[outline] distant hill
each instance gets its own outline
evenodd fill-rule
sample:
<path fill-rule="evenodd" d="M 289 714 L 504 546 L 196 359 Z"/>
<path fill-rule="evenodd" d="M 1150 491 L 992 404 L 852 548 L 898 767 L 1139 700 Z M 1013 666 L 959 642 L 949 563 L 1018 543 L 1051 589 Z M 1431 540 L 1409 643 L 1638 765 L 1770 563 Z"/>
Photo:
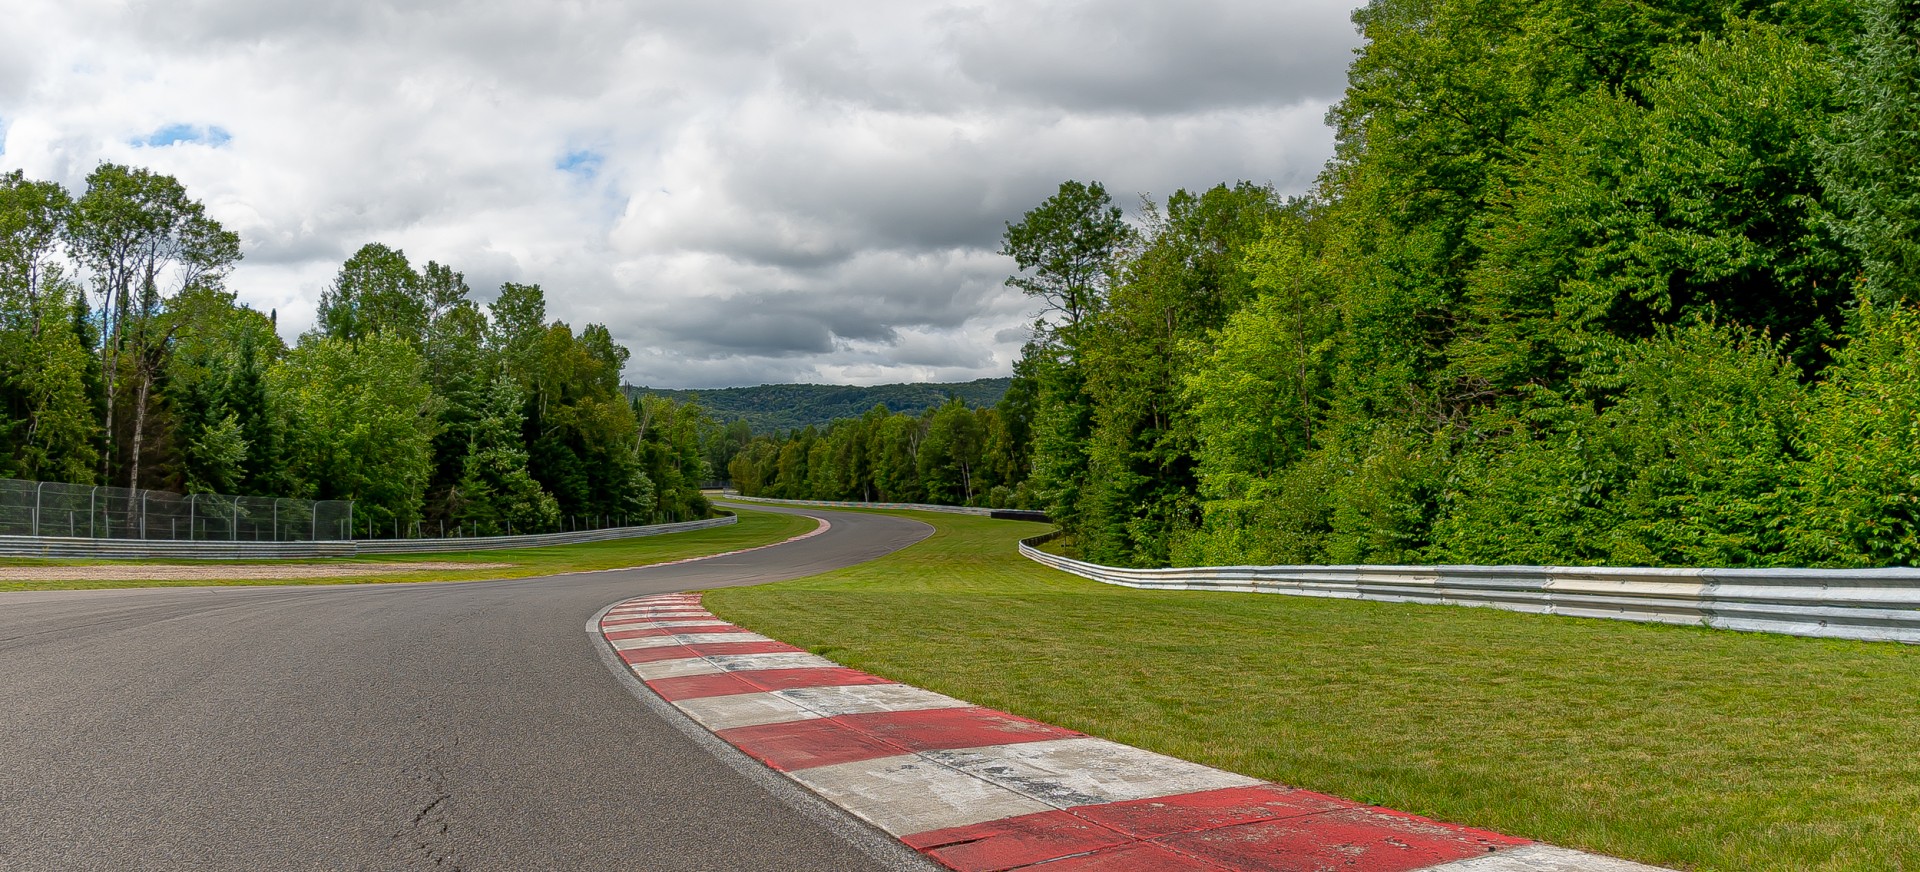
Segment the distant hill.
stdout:
<path fill-rule="evenodd" d="M 807 384 L 787 384 L 701 390 L 675 390 L 626 385 L 629 396 L 651 394 L 671 398 L 680 403 L 695 398 L 710 416 L 721 423 L 745 419 L 756 434 L 798 429 L 809 425 L 823 426 L 835 419 L 857 417 L 880 403 L 892 411 L 917 414 L 946 402 L 949 396 L 957 396 L 975 408 L 992 406 L 1008 391 L 1011 378 L 989 378 L 960 383 L 888 384 L 867 387 Z"/>

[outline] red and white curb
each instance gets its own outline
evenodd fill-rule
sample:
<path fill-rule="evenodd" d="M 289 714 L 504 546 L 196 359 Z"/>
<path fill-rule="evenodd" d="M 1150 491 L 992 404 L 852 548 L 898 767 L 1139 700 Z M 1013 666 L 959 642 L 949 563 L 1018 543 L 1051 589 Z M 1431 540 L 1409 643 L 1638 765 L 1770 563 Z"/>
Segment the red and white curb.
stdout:
<path fill-rule="evenodd" d="M 1654 872 L 1656 868 L 1432 820 L 1249 778 L 1000 712 L 851 669 L 720 620 L 702 608 L 698 594 L 667 594 L 626 600 L 603 614 L 598 629 L 615 653 L 650 690 L 735 748 L 950 869 L 984 872 L 1041 866 L 1047 872 L 1195 870 L 1282 870 L 1288 872 Z"/>

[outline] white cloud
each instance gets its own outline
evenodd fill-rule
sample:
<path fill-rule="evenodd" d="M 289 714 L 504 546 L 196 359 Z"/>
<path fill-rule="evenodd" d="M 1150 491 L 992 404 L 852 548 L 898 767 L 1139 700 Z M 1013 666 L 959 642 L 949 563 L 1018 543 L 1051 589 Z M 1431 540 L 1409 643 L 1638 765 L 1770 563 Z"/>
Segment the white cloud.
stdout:
<path fill-rule="evenodd" d="M 937 5 L 861 2 L 586 2 L 558 5 L 483 0 L 427 6 L 315 0 L 24 1 L 0 36 L 0 166 L 79 187 L 98 161 L 122 161 L 174 174 L 244 241 L 247 259 L 231 283 L 251 305 L 277 309 L 290 337 L 311 325 L 314 303 L 342 259 L 364 242 L 380 241 L 463 270 L 482 300 L 502 281 L 537 281 L 548 290 L 550 315 L 576 324 L 604 322 L 635 351 L 628 377 L 659 386 L 715 386 L 766 381 L 960 379 L 1008 372 L 1032 307 L 1000 284 L 1012 264 L 994 254 L 1000 230 L 1067 178 L 1102 180 L 1121 202 L 1243 178 L 1301 191 L 1332 148 L 1320 118 L 1338 93 L 1354 36 L 1345 2 L 1094 0 Z"/>

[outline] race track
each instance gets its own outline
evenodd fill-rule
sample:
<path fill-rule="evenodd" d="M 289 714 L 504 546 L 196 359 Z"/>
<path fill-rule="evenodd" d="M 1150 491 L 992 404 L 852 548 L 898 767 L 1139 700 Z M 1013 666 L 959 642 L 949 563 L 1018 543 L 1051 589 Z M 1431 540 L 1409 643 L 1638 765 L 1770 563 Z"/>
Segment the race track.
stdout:
<path fill-rule="evenodd" d="M 321 586 L 164 588 L 0 594 L 0 870 L 389 870 L 849 870 L 927 868 L 913 853 L 699 743 L 608 668 L 603 643 L 583 628 L 607 604 L 640 594 L 790 579 L 868 560 L 918 541 L 932 529 L 907 519 L 807 509 L 834 524 L 824 535 L 752 552 L 674 566 L 491 582 Z"/>

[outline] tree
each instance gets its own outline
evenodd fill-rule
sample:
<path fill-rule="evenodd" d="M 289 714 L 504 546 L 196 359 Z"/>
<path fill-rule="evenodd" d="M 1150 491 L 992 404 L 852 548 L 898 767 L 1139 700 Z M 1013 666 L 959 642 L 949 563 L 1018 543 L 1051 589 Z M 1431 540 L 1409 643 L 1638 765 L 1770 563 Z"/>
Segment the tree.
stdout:
<path fill-rule="evenodd" d="M 60 242 L 67 231 L 72 208 L 71 196 L 57 183 L 29 180 L 18 170 L 0 174 L 0 287 L 27 318 L 29 333 L 37 337 L 41 329 L 41 315 L 50 309 L 42 301 L 51 289 L 63 288 L 67 279 L 61 264 Z"/>
<path fill-rule="evenodd" d="M 92 353 L 80 334 L 68 328 L 68 314 L 75 305 L 85 307 L 81 294 L 62 268 L 59 247 L 72 205 L 66 191 L 57 184 L 27 180 L 19 171 L 0 175 L 0 440 L 13 475 L 90 484 L 97 453 L 92 442 L 98 429 L 87 388 Z"/>
<path fill-rule="evenodd" d="M 1242 264 L 1247 249 L 1281 213 L 1281 202 L 1271 189 L 1245 182 L 1234 186 L 1220 185 L 1196 195 L 1181 189 L 1168 198 L 1164 209 L 1149 201 L 1145 205 L 1143 242 L 1121 271 L 1106 309 L 1091 321 L 1080 356 L 1087 375 L 1087 393 L 1093 410 L 1080 545 L 1085 556 L 1111 563 L 1157 565 L 1168 560 L 1174 539 L 1199 521 L 1193 424 L 1182 377 L 1191 372 L 1209 333 L 1254 295 L 1254 285 Z"/>
<path fill-rule="evenodd" d="M 1085 184 L 1072 180 L 1061 183 L 1058 191 L 1039 206 L 1027 212 L 1018 224 L 1007 224 L 1000 253 L 1014 259 L 1020 273 L 1008 278 L 1005 283 L 1041 300 L 1046 311 L 1064 319 L 1059 327 L 1070 332 L 1102 306 L 1116 255 L 1132 236 L 1120 209 L 1113 204 L 1100 182 Z"/>
<path fill-rule="evenodd" d="M 288 439 L 288 474 L 296 494 L 319 499 L 350 499 L 357 502 L 356 516 L 380 526 L 411 523 L 419 518 L 431 466 L 431 448 L 440 405 L 425 380 L 421 359 L 407 338 L 381 332 L 353 344 L 336 337 L 307 335 L 269 375 L 269 384 Z"/>
<path fill-rule="evenodd" d="M 974 483 L 984 449 L 984 435 L 977 417 L 961 400 L 955 398 L 929 413 L 925 433 L 916 461 L 916 467 L 922 487 L 932 502 L 959 505 L 974 505 Z"/>
<path fill-rule="evenodd" d="M 238 237 L 207 216 L 203 205 L 189 197 L 177 179 L 106 162 L 89 175 L 87 192 L 76 202 L 67 230 L 72 253 L 90 275 L 94 291 L 101 299 L 101 322 L 105 324 L 106 428 L 110 450 L 119 438 L 114 425 L 123 363 L 133 383 L 127 486 L 141 487 L 141 462 L 151 390 L 174 326 L 160 321 L 168 301 L 185 288 L 217 288 L 241 257 Z M 104 478 L 115 451 L 102 458 Z"/>
<path fill-rule="evenodd" d="M 192 492 L 275 495 L 279 492 L 280 442 L 265 396 L 261 373 L 285 350 L 268 316 L 237 304 L 234 294 L 219 290 L 194 287 L 176 297 L 167 318 L 176 324 L 163 368 L 162 404 L 170 416 L 171 432 L 163 442 L 172 446 L 172 465 L 166 480 L 173 486 Z"/>
<path fill-rule="evenodd" d="M 1920 78 L 1920 3 L 1915 0 L 1862 0 L 1866 29 L 1844 71 L 1840 92 L 1846 104 L 1829 135 L 1821 175 L 1839 213 L 1841 236 L 1858 256 L 1863 296 L 1875 302 L 1920 301 L 1920 177 L 1913 168 L 1920 165 Z"/>
<path fill-rule="evenodd" d="M 327 336 L 355 343 L 384 331 L 403 338 L 420 348 L 424 344 L 433 304 L 421 276 L 413 270 L 403 252 L 378 243 L 365 244 L 342 265 L 334 283 L 322 292 L 316 316 L 318 329 Z M 436 274 L 437 292 L 446 295 L 465 286 L 452 273 Z"/>
<path fill-rule="evenodd" d="M 520 439 L 522 401 L 517 384 L 501 375 L 489 385 L 481 415 L 468 426 L 468 447 L 463 457 L 463 474 L 447 499 L 451 516 L 474 529 L 492 534 L 514 531 L 528 534 L 557 528 L 560 514 L 558 503 L 543 490 L 527 469 L 528 455 Z"/>

